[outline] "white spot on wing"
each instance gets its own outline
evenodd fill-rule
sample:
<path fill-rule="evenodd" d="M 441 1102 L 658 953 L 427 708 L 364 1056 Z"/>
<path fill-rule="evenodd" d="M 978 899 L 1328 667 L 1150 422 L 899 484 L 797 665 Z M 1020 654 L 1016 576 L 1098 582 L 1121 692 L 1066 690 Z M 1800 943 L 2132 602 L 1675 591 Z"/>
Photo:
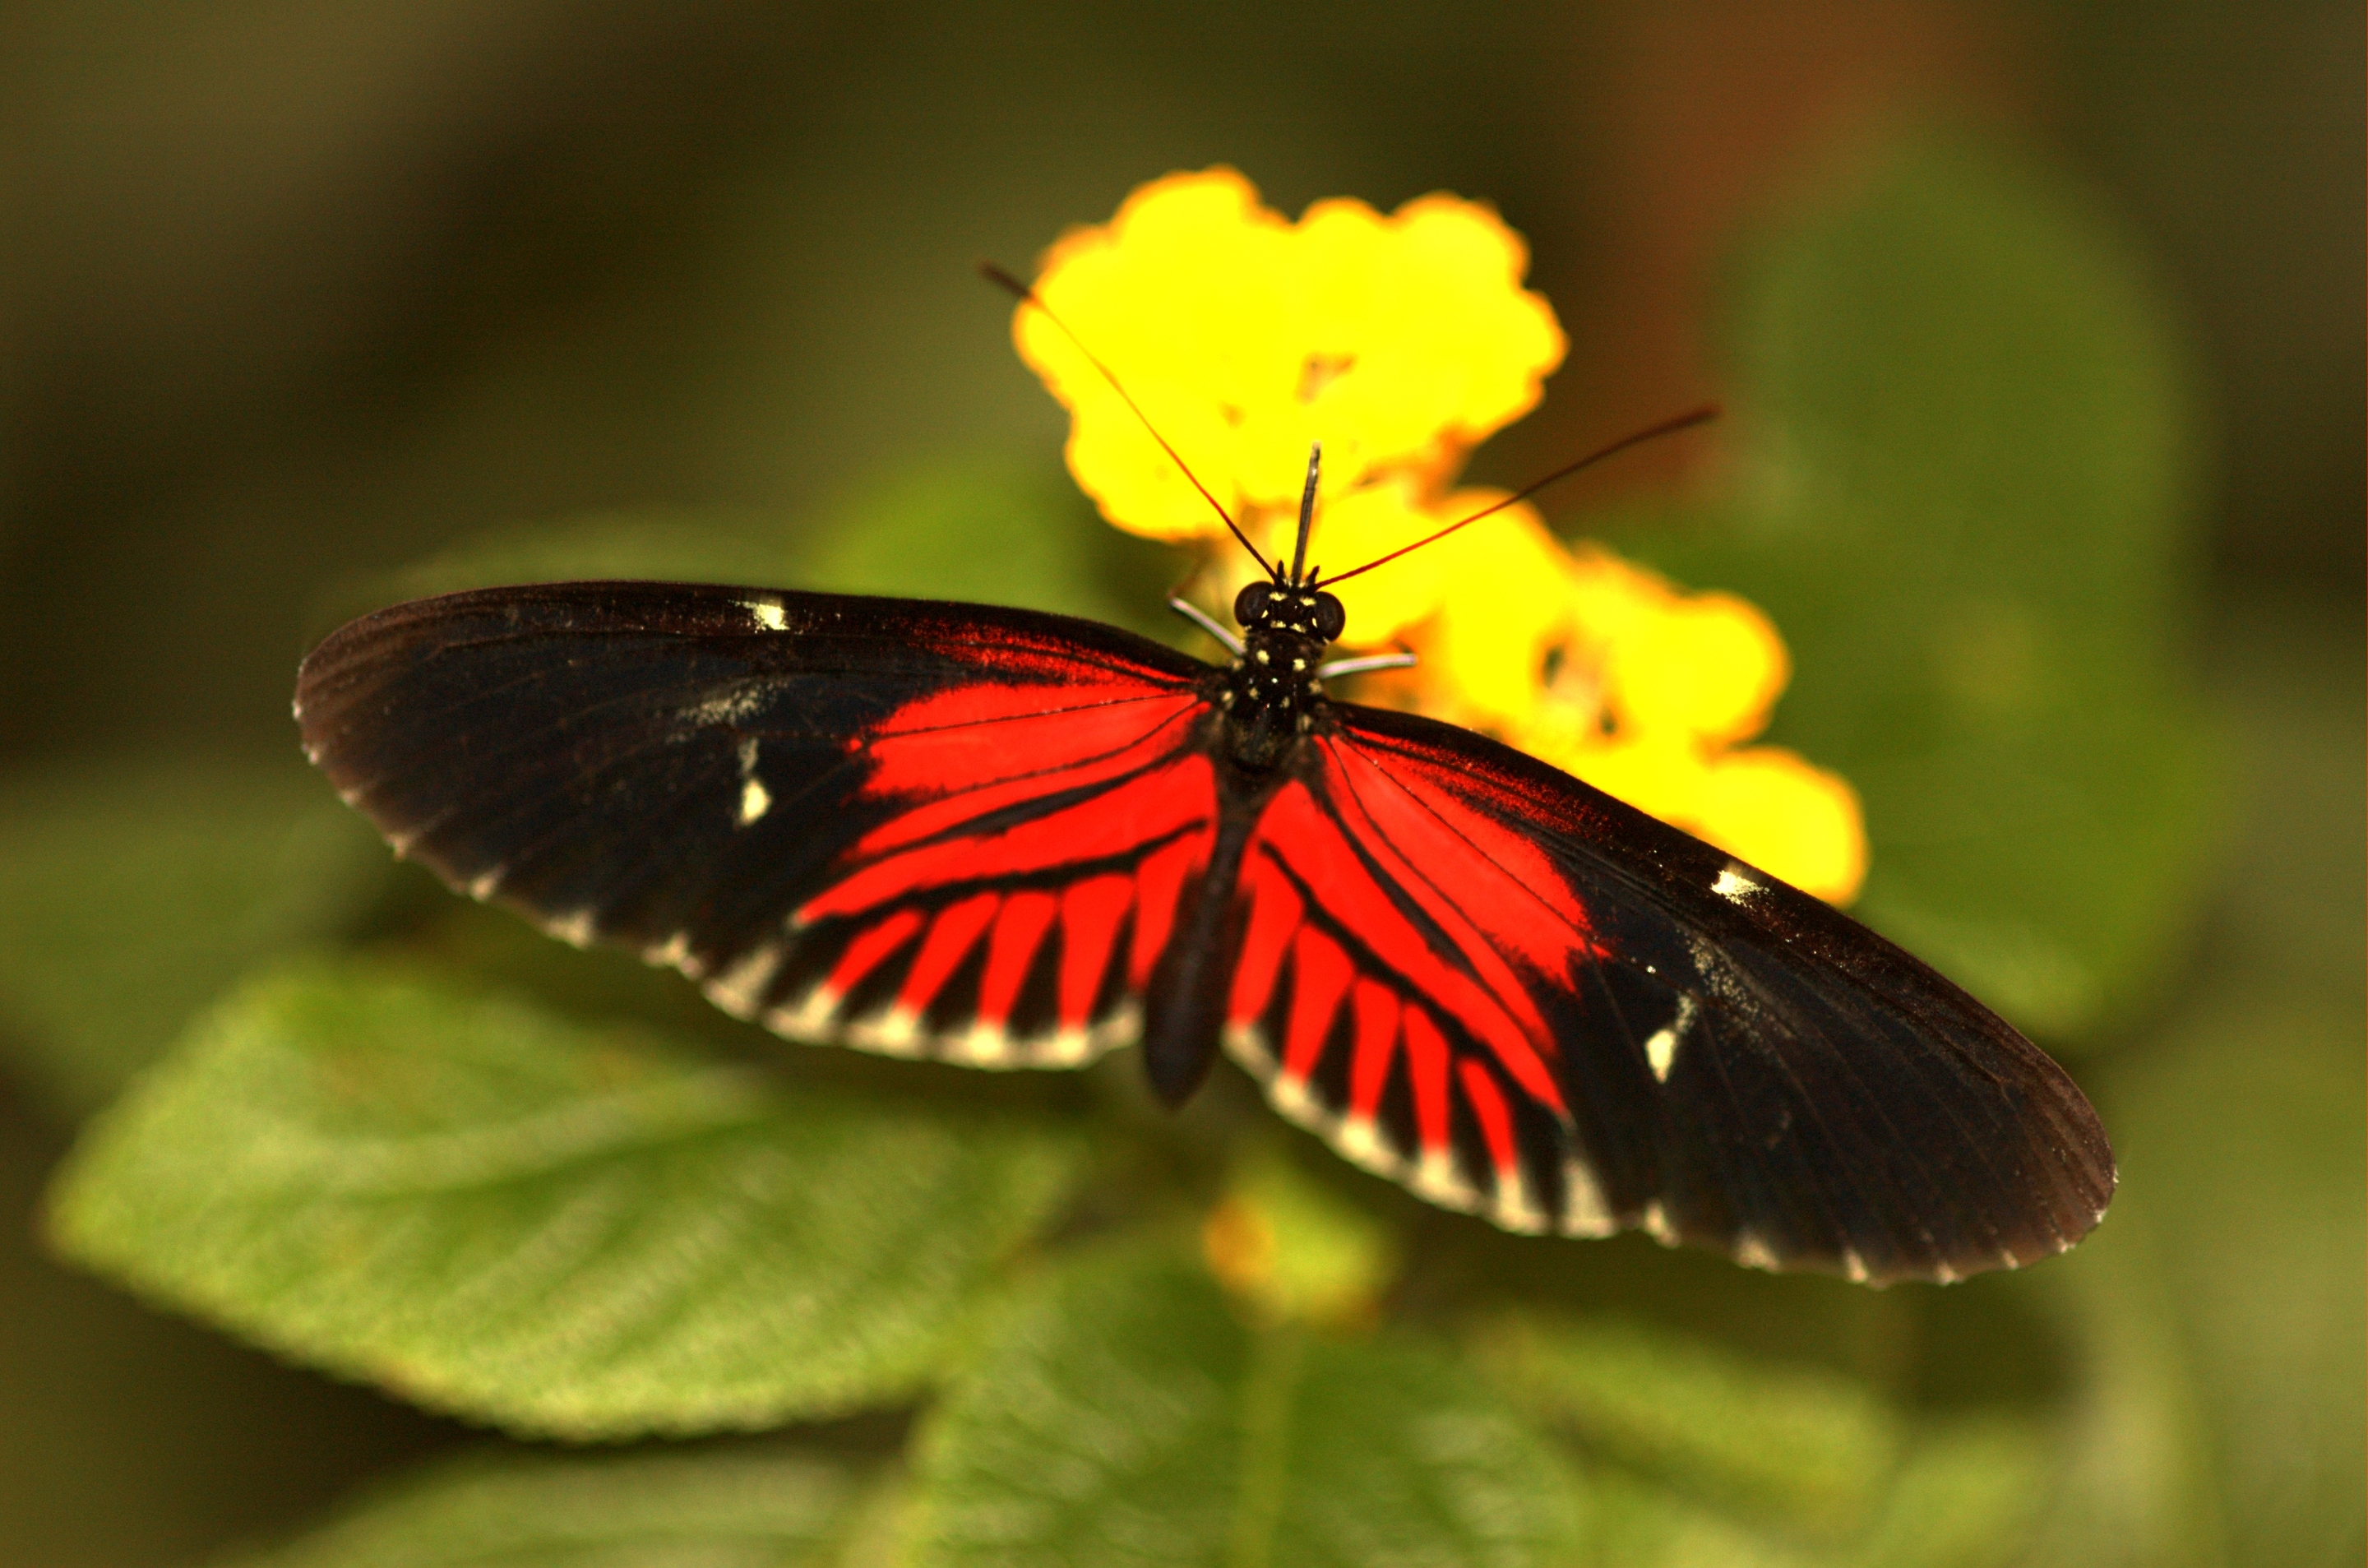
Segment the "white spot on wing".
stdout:
<path fill-rule="evenodd" d="M 587 907 L 551 920 L 545 927 L 549 934 L 577 948 L 589 947 L 597 937 L 596 916 Z"/>
<path fill-rule="evenodd" d="M 1617 1231 L 1617 1223 L 1605 1202 L 1590 1167 L 1579 1158 L 1566 1159 L 1564 1167 L 1564 1211 L 1559 1227 L 1564 1234 L 1594 1238 L 1607 1236 Z"/>
<path fill-rule="evenodd" d="M 1314 1125 L 1326 1119 L 1322 1108 L 1309 1090 L 1304 1077 L 1286 1072 L 1276 1074 L 1266 1085 L 1269 1096 L 1278 1110 L 1294 1122 Z"/>
<path fill-rule="evenodd" d="M 1138 1042 L 1141 1031 L 1142 1016 L 1139 999 L 1129 999 L 1117 1007 L 1089 1032 L 1097 1052 Z"/>
<path fill-rule="evenodd" d="M 1867 1267 L 1854 1249 L 1845 1247 L 1839 1256 L 1845 1275 L 1854 1282 L 1865 1283 L 1870 1276 Z"/>
<path fill-rule="evenodd" d="M 737 825 L 745 827 L 754 824 L 764 816 L 768 810 L 771 802 L 769 793 L 759 779 L 750 777 L 744 781 L 737 815 Z"/>
<path fill-rule="evenodd" d="M 1770 1272 L 1777 1271 L 1779 1265 L 1774 1254 L 1756 1233 L 1745 1231 L 1738 1233 L 1734 1244 L 1733 1256 L 1736 1262 L 1746 1267 Z"/>
<path fill-rule="evenodd" d="M 767 944 L 751 949 L 706 984 L 705 993 L 715 1005 L 735 1017 L 746 1018 L 755 1016 L 761 995 L 778 970 L 783 955 L 779 949 Z"/>
<path fill-rule="evenodd" d="M 778 600 L 764 597 L 736 601 L 750 611 L 758 627 L 764 630 L 777 631 L 786 630 L 786 618 L 784 606 Z"/>
<path fill-rule="evenodd" d="M 686 931 L 677 931 L 662 945 L 644 949 L 644 960 L 655 966 L 672 967 L 688 971 L 689 956 L 689 934 Z"/>
<path fill-rule="evenodd" d="M 777 1006 L 767 1013 L 763 1020 L 766 1027 L 789 1038 L 808 1040 L 825 1040 L 831 1038 L 831 1018 L 842 998 L 840 994 L 826 985 L 815 985 L 793 1006 Z"/>
<path fill-rule="evenodd" d="M 765 694 L 760 687 L 750 683 L 710 699 L 683 711 L 681 717 L 687 725 L 694 729 L 737 724 L 750 718 L 762 705 Z"/>
<path fill-rule="evenodd" d="M 479 901 L 486 900 L 497 890 L 506 868 L 496 866 L 472 880 L 466 890 L 470 897 Z"/>
<path fill-rule="evenodd" d="M 899 1004 L 875 1017 L 849 1026 L 844 1036 L 848 1044 L 886 1055 L 906 1057 L 920 1056 L 927 1043 L 917 1011 Z"/>
<path fill-rule="evenodd" d="M 1666 1246 L 1674 1246 L 1679 1240 L 1668 1222 L 1664 1210 L 1658 1199 L 1647 1203 L 1642 1213 L 1640 1222 L 1641 1228 L 1657 1242 Z"/>
<path fill-rule="evenodd" d="M 1228 1022 L 1221 1030 L 1221 1042 L 1227 1054 L 1262 1085 L 1269 1083 L 1278 1069 L 1273 1056 L 1267 1049 L 1262 1034 L 1255 1025 Z"/>
<path fill-rule="evenodd" d="M 1022 1064 L 1012 1038 L 1000 1027 L 982 1021 L 974 1023 L 970 1029 L 945 1041 L 942 1050 L 944 1059 L 952 1063 L 987 1069 L 1011 1068 Z"/>
<path fill-rule="evenodd" d="M 1682 994 L 1679 997 L 1677 1012 L 1670 1024 L 1656 1031 L 1644 1044 L 1648 1064 L 1657 1082 L 1667 1083 L 1679 1046 L 1694 1021 L 1699 1005 L 1691 994 Z"/>
<path fill-rule="evenodd" d="M 1497 1171 L 1497 1187 L 1489 1207 L 1489 1218 L 1501 1228 L 1521 1233 L 1541 1233 L 1548 1229 L 1548 1218 L 1531 1199 L 1523 1172 L 1516 1165 Z"/>
<path fill-rule="evenodd" d="M 1412 1170 L 1404 1179 L 1406 1186 L 1426 1199 L 1445 1208 L 1467 1211 L 1477 1208 L 1477 1194 L 1454 1168 L 1452 1158 L 1445 1149 L 1425 1149 Z"/>
<path fill-rule="evenodd" d="M 1754 878 L 1738 863 L 1731 861 L 1721 871 L 1712 886 L 1712 892 L 1741 904 L 1750 895 L 1766 891 L 1764 885 Z"/>
<path fill-rule="evenodd" d="M 1045 1066 L 1057 1068 L 1081 1065 L 1098 1053 L 1094 1037 L 1085 1029 L 1072 1027 L 1062 1027 L 1037 1043 L 1032 1057 L 1033 1061 Z"/>
<path fill-rule="evenodd" d="M 1374 1120 L 1369 1116 L 1351 1115 L 1341 1123 L 1334 1141 L 1336 1146 L 1345 1157 L 1360 1166 L 1385 1176 L 1397 1176 L 1403 1172 L 1404 1163 L 1395 1151 L 1383 1140 Z"/>

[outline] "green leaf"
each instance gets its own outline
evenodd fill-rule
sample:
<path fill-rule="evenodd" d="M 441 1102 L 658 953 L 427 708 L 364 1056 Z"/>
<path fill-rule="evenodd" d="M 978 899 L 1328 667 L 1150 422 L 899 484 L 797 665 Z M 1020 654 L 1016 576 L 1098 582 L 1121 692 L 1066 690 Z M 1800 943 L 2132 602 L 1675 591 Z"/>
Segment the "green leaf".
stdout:
<path fill-rule="evenodd" d="M 651 510 L 590 514 L 490 528 L 468 537 L 402 569 L 351 579 L 334 589 L 328 608 L 336 620 L 404 600 L 473 588 L 552 581 L 619 579 L 738 584 L 755 586 L 780 586 L 791 576 L 791 532 L 780 522 L 757 515 L 685 510 Z"/>
<path fill-rule="evenodd" d="M 36 1083 L 59 1108 L 78 1114 L 97 1107 L 169 1045 L 192 1015 L 258 960 L 327 936 L 356 918 L 381 886 L 392 858 L 374 835 L 298 757 L 293 746 L 276 763 L 176 756 L 95 760 L 15 777 L 0 791 L 0 1034 Z"/>
<path fill-rule="evenodd" d="M 2132 1150 L 2132 1180 L 2151 1179 L 2160 1208 L 2164 1261 L 2214 1441 L 2234 1559 L 2258 1564 L 2340 1562 L 2355 1554 L 2367 1519 L 2361 1464 L 2368 1371 L 2361 1328 L 2368 1314 L 2368 1213 L 2363 1213 L 2360 993 L 2298 1003 L 2271 987 L 2231 988 L 2195 1011 L 2163 1046 L 2118 1074 L 2106 1092 L 2116 1127 Z"/>
<path fill-rule="evenodd" d="M 2053 1448 L 2032 1423 L 2000 1415 L 1965 1418 L 1925 1434 L 1909 1449 L 1874 1528 L 1844 1556 L 1844 1562 L 1872 1568 L 1982 1568 L 2022 1561 L 2035 1520 L 2051 1497 Z"/>
<path fill-rule="evenodd" d="M 1481 1338 L 1483 1361 L 1510 1395 L 1539 1416 L 1579 1438 L 1589 1452 L 1619 1461 L 1695 1496 L 1821 1534 L 1839 1534 L 1860 1527 L 1871 1517 L 1899 1460 L 1903 1432 L 1889 1410 L 1861 1382 L 1827 1369 L 1751 1359 L 1701 1339 L 1615 1320 L 1525 1314 L 1494 1324 Z"/>
<path fill-rule="evenodd" d="M 2124 1152 L 2124 1187 L 2107 1225 L 2060 1269 L 2037 1273 L 2028 1284 L 2061 1312 L 2084 1363 L 2068 1503 L 2050 1519 L 2044 1562 L 2074 1565 L 2160 1563 L 2332 1564 L 2357 1559 L 2365 1508 L 2360 1462 L 2363 1423 L 2363 1218 L 2359 994 L 2339 1001 L 2224 970 L 2152 1050 L 2112 1060 L 2098 1085 L 2100 1105 Z"/>
<path fill-rule="evenodd" d="M 1796 672 L 1770 737 L 1847 775 L 1864 796 L 1873 868 L 1857 912 L 2029 1028 L 2059 1041 L 2090 1032 L 2145 995 L 2192 925 L 2212 846 L 2207 745 L 2178 653 L 2195 589 L 2192 418 L 2183 365 L 2142 270 L 2086 197 L 1991 147 L 1932 141 L 1900 153 L 1747 252 L 1730 330 L 1734 495 L 1638 549 L 1690 585 L 1739 590 L 1770 612 L 1792 647 Z"/>
<path fill-rule="evenodd" d="M 2224 605 L 2214 694 L 2242 747 L 2247 792 L 2235 872 L 2167 1017 L 2086 1075 L 2122 1159 L 2123 1187 L 2105 1225 L 2069 1257 L 2007 1283 L 2058 1316 L 2077 1369 L 2060 1503 L 2049 1512 L 2032 1563 L 2068 1568 L 2234 1563 L 2258 1568 L 2357 1562 L 2368 1500 L 2360 1465 L 2368 1371 L 2359 1328 L 2368 1309 L 2368 1215 L 2362 1194 L 2362 669 L 2357 613 L 2287 597 Z"/>
<path fill-rule="evenodd" d="M 1369 1212 L 1344 1199 L 1338 1191 L 1314 1178 L 1269 1139 L 1247 1139 L 1247 1151 L 1229 1174 L 1225 1195 L 1204 1225 L 1203 1252 L 1216 1275 L 1240 1299 L 1273 1320 L 1346 1324 L 1369 1320 L 1403 1262 L 1401 1239 Z"/>
<path fill-rule="evenodd" d="M 629 579 L 732 583 L 1012 605 L 1087 617 L 1167 636 L 1178 625 L 1162 606 L 1182 569 L 1178 552 L 1109 528 L 1063 474 L 997 457 L 941 457 L 876 479 L 840 498 L 813 525 L 794 528 L 757 514 L 661 510 L 590 515 L 493 528 L 470 537 L 400 570 L 359 576 L 337 585 L 323 602 L 322 627 L 403 600 L 472 588 L 554 580 Z"/>
<path fill-rule="evenodd" d="M 220 1568 L 622 1568 L 626 1564 L 677 1563 L 703 1568 L 798 1568 L 847 1562 L 848 1539 L 859 1531 L 871 1495 L 860 1471 L 816 1455 L 779 1446 L 649 1456 L 554 1459 L 490 1452 L 444 1463 L 358 1502 L 340 1517 L 279 1550 L 226 1560 Z"/>
<path fill-rule="evenodd" d="M 1416 1344 L 1315 1337 L 1299 1329 L 1248 1329 L 1200 1269 L 1146 1247 L 1077 1261 L 1036 1282 L 979 1348 L 973 1377 L 956 1387 L 925 1429 L 916 1467 L 915 1558 L 925 1564 L 1220 1563 L 1231 1568 L 1320 1568 L 1326 1564 L 1512 1564 L 1566 1562 L 1577 1536 L 1574 1481 L 1544 1444 L 1458 1364 Z"/>
<path fill-rule="evenodd" d="M 711 1064 L 645 1035 L 575 1028 L 518 1001 L 480 998 L 358 966 L 288 972 L 250 983 L 201 1024 L 182 1048 L 85 1134 L 51 1194 L 51 1234 L 69 1256 L 288 1355 L 438 1409 L 518 1431 L 583 1438 L 750 1427 L 905 1398 L 931 1378 L 993 1265 L 1040 1224 L 1062 1195 L 1075 1156 L 1067 1140 L 1017 1116 L 965 1114 L 775 1082 Z"/>
<path fill-rule="evenodd" d="M 2207 1441 L 2186 1356 L 2162 1283 L 2152 1228 L 2140 1190 L 2123 1190 L 2109 1219 L 2071 1257 L 2013 1282 L 2055 1311 L 2065 1338 L 2070 1342 L 2076 1385 L 2062 1424 L 2065 1451 L 2055 1465 L 2058 1489 L 2029 1562 L 2048 1568 L 2211 1568 L 2226 1561 L 2223 1528 L 2208 1464 Z"/>
<path fill-rule="evenodd" d="M 1043 609 L 1121 624 L 1157 636 L 1178 625 L 1161 605 L 1181 571 L 1176 551 L 1126 535 L 1102 523 L 1066 477 L 1000 460 L 953 460 L 879 481 L 841 501 L 801 556 L 800 585 L 835 591 L 946 598 Z"/>
<path fill-rule="evenodd" d="M 1589 1477 L 1599 1503 L 1595 1561 L 1608 1568 L 1998 1568 L 2021 1561 L 2033 1517 L 2047 1498 L 2046 1446 L 2028 1424 L 1993 1416 L 1944 1426 L 1907 1449 L 1895 1475 L 1886 1476 L 1879 1511 L 1868 1528 L 1850 1540 L 1811 1539 L 1709 1506 L 1697 1497 L 1638 1475 L 1606 1467 Z"/>

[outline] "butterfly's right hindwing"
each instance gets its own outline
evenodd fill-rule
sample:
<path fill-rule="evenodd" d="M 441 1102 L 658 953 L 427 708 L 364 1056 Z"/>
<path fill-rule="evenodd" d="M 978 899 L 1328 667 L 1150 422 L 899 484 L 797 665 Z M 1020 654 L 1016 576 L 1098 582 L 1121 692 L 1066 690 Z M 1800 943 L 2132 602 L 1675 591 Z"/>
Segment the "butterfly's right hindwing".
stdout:
<path fill-rule="evenodd" d="M 461 890 L 517 907 L 567 940 L 620 944 L 684 970 L 727 1009 L 794 1037 L 996 1065 L 1068 1065 L 1133 1036 L 1144 974 L 1208 849 L 1216 800 L 1207 760 L 1192 747 L 1205 666 L 1145 641 L 1087 622 L 979 607 L 658 584 L 566 584 L 460 594 L 393 608 L 345 627 L 313 652 L 301 673 L 296 709 L 309 755 L 398 847 Z"/>
<path fill-rule="evenodd" d="M 2114 1189 L 2112 1154 L 2093 1110 L 2069 1078 L 2013 1029 L 1929 968 L 1819 902 L 1495 741 L 1410 714 L 1341 706 L 1311 749 L 1317 763 L 1275 794 L 1245 856 L 1246 933 L 1226 1019 L 1226 1045 L 1283 1111 L 1357 1162 L 1445 1206 L 1476 1210 L 1508 1229 L 1596 1235 L 1633 1227 L 1769 1268 L 1821 1268 L 1863 1280 L 1952 1279 L 2060 1253 L 2098 1222 Z"/>

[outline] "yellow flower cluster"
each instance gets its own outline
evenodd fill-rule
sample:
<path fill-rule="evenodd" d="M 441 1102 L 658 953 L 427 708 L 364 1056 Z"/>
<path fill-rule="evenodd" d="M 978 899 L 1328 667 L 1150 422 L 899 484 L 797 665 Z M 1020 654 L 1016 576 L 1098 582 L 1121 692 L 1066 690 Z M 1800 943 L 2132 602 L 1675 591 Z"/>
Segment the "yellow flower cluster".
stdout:
<path fill-rule="evenodd" d="M 1167 176 L 1133 192 L 1109 225 L 1072 231 L 1050 251 L 1035 294 L 1116 372 L 1146 416 L 1261 548 L 1287 561 L 1310 443 L 1324 443 L 1323 482 L 1309 561 L 1337 573 L 1360 565 L 1503 499 L 1501 494 L 1449 488 L 1473 445 L 1533 407 L 1565 344 L 1549 304 L 1521 288 L 1527 248 L 1488 209 L 1442 196 L 1422 197 L 1386 217 L 1353 199 L 1319 202 L 1295 225 L 1266 209 L 1242 175 L 1221 168 Z M 1784 646 L 1763 614 L 1730 594 L 1688 594 L 1599 548 L 1566 548 L 1528 506 L 1516 506 L 1339 588 L 1352 647 L 1405 642 L 1421 658 L 1411 676 L 1370 679 L 1363 694 L 1486 730 L 1795 884 L 1839 903 L 1853 895 L 1865 870 L 1865 843 L 1857 801 L 1847 782 L 1783 749 L 1743 745 L 1761 730 L 1790 673 Z M 1218 517 L 1108 382 L 1045 312 L 1022 307 L 1014 321 L 1019 351 L 1073 415 L 1066 460 L 1112 524 L 1148 536 L 1211 546 L 1212 588 L 1224 597 L 1256 572 Z"/>
<path fill-rule="evenodd" d="M 1295 226 L 1259 206 L 1256 190 L 1240 174 L 1223 169 L 1164 177 L 1133 193 L 1110 226 L 1075 230 L 1051 249 L 1035 287 L 1039 298 L 1114 369 L 1149 419 L 1237 517 L 1296 510 L 1311 441 L 1325 441 L 1326 504 L 1391 472 L 1443 477 L 1480 438 L 1531 408 L 1565 340 L 1546 302 L 1518 289 L 1527 261 L 1523 244 L 1484 210 L 1440 197 L 1418 199 L 1385 220 L 1357 200 L 1320 202 Z M 1153 537 L 1186 540 L 1220 528 L 1213 515 L 1099 373 L 1044 314 L 1022 309 L 1014 324 L 1019 350 L 1074 415 L 1067 456 L 1074 475 L 1116 525 Z"/>

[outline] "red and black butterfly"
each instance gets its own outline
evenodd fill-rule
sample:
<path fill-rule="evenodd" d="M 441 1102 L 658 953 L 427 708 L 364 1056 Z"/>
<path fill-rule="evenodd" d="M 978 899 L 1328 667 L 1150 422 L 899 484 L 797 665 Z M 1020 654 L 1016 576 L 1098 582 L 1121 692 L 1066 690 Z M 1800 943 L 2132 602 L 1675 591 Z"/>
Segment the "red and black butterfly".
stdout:
<path fill-rule="evenodd" d="M 1509 747 L 1457 726 L 1326 698 L 1322 653 L 1343 631 L 1342 605 L 1296 562 L 1243 590 L 1222 667 L 1110 626 L 1017 608 L 721 586 L 601 581 L 489 589 L 403 604 L 345 626 L 305 659 L 295 704 L 308 754 L 397 846 L 461 891 L 511 905 L 570 942 L 618 944 L 689 974 L 721 1007 L 792 1038 L 990 1067 L 1069 1067 L 1135 1043 L 1158 1096 L 1178 1106 L 1200 1087 L 1220 1047 L 1262 1083 L 1274 1106 L 1360 1165 L 1511 1230 L 1595 1236 L 1634 1227 L 1768 1267 L 1827 1269 L 1861 1280 L 1949 1279 L 2064 1251 L 2100 1219 L 2115 1183 L 2108 1141 L 2078 1087 L 2018 1032 L 1921 962 L 1814 898 Z"/>

